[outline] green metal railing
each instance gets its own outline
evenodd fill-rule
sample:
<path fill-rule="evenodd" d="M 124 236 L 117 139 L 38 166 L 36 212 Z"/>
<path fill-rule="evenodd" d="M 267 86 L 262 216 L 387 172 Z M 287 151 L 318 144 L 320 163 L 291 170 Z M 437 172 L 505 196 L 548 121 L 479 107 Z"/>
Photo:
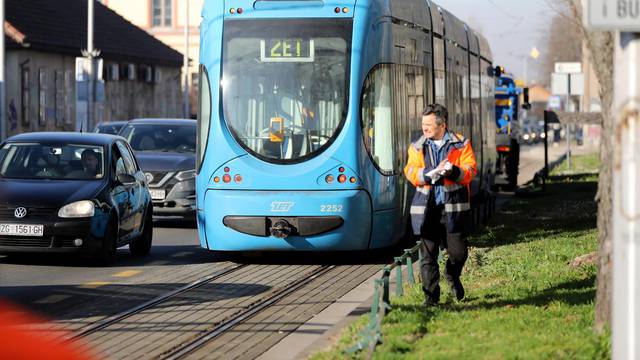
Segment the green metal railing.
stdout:
<path fill-rule="evenodd" d="M 421 268 L 424 255 L 421 250 L 420 241 L 418 241 L 415 246 L 410 249 L 405 249 L 403 255 L 399 257 L 394 257 L 394 264 L 386 265 L 382 270 L 382 278 L 374 280 L 374 293 L 369 322 L 361 331 L 358 336 L 358 342 L 352 347 L 346 350 L 346 354 L 354 354 L 368 348 L 370 358 L 378 344 L 382 342 L 381 324 L 383 318 L 392 308 L 390 300 L 390 280 L 392 272 L 395 270 L 395 277 L 396 281 L 395 296 L 403 296 L 404 290 L 403 264 L 406 268 L 407 275 L 406 278 L 408 284 L 415 284 L 417 279 L 414 275 L 414 271 L 413 266 L 416 260 L 419 262 L 419 268 Z"/>

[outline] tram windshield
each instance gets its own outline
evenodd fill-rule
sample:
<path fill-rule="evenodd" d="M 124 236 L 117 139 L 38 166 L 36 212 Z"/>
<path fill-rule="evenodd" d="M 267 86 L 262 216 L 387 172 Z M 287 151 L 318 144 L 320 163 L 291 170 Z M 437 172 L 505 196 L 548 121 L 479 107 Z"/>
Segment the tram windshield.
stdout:
<path fill-rule="evenodd" d="M 247 21 L 231 20 L 225 22 L 223 72 L 221 83 L 225 119 L 232 132 L 241 145 L 258 157 L 267 161 L 283 163 L 298 162 L 322 151 L 332 142 L 343 126 L 347 110 L 351 35 L 352 23 L 351 19 L 306 19 L 302 20 L 255 20 Z"/>

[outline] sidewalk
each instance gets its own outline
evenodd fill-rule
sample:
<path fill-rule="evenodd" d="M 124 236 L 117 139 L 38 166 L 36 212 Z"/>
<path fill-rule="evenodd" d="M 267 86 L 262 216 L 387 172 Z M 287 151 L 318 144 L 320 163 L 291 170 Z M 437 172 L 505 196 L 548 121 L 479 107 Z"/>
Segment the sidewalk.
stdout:
<path fill-rule="evenodd" d="M 373 280 L 381 276 L 377 274 L 358 286 L 286 337 L 268 351 L 259 357 L 260 360 L 279 360 L 307 358 L 312 354 L 332 345 L 341 332 L 361 315 L 369 311 L 373 293 Z M 526 147 L 521 150 L 520 173 L 518 179 L 519 186 L 531 180 L 537 171 L 541 170 L 544 166 L 544 146 L 540 144 L 535 146 Z M 566 155 L 566 142 L 554 147 L 549 145 L 549 163 L 555 161 Z M 572 154 L 579 154 L 588 153 L 598 150 L 593 148 L 572 146 Z"/>
<path fill-rule="evenodd" d="M 537 144 L 533 146 L 525 146 L 521 148 L 520 165 L 518 179 L 518 185 L 521 186 L 532 180 L 536 172 L 540 170 L 544 167 L 544 144 Z M 555 146 L 553 144 L 549 144 L 548 156 L 550 164 L 565 155 L 567 150 L 566 142 L 562 141 Z M 599 148 L 595 145 L 589 142 L 585 142 L 583 146 L 577 146 L 574 141 L 571 145 L 571 153 L 574 155 L 581 155 L 598 152 Z"/>

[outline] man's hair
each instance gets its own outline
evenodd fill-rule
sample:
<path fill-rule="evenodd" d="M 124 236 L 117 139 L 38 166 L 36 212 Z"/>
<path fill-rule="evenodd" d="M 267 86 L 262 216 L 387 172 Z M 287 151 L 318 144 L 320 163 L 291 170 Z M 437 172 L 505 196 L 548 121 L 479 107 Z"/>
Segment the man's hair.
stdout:
<path fill-rule="evenodd" d="M 446 126 L 448 122 L 448 110 L 443 106 L 439 104 L 435 103 L 436 104 L 430 104 L 426 106 L 421 116 L 428 116 L 432 114 L 436 116 L 436 124 L 439 125 L 445 124 Z"/>
<path fill-rule="evenodd" d="M 85 149 L 81 154 L 81 158 L 85 158 L 87 156 L 92 156 L 99 160 L 99 158 L 98 154 L 91 149 Z"/>

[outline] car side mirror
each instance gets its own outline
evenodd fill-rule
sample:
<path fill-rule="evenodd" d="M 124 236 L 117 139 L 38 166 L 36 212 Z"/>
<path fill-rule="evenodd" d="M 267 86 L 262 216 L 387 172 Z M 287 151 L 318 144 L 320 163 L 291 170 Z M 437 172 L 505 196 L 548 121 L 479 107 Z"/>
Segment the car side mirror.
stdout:
<path fill-rule="evenodd" d="M 136 179 L 131 175 L 124 173 L 122 173 L 117 175 L 117 179 L 119 183 L 124 184 L 130 184 L 135 183 Z"/>

